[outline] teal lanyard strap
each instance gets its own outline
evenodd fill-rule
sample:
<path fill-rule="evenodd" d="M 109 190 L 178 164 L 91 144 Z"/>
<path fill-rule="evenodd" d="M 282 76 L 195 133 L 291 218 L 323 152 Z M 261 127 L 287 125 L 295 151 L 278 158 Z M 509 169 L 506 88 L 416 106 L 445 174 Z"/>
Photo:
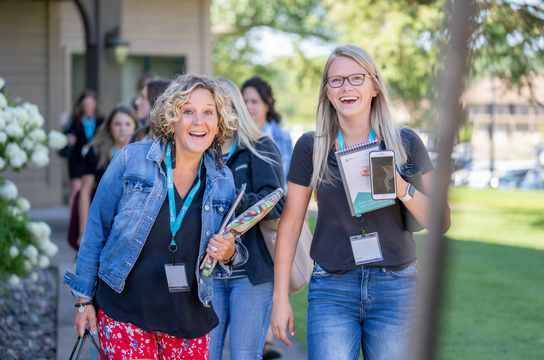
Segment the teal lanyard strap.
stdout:
<path fill-rule="evenodd" d="M 236 148 L 237 140 L 237 134 L 236 136 L 229 152 L 226 159 L 224 160 L 226 164 L 226 160 L 227 162 L 233 154 Z"/>
<path fill-rule="evenodd" d="M 169 248 L 172 253 L 173 259 L 174 262 L 174 254 L 177 249 L 177 245 L 175 241 L 175 236 L 180 227 L 184 217 L 196 194 L 200 187 L 201 181 L 200 175 L 203 159 L 202 155 L 198 172 L 198 182 L 191 190 L 187 196 L 183 206 L 176 218 L 176 213 L 173 177 L 171 158 L 171 146 L 169 141 L 167 146 L 166 155 L 166 161 L 168 196 L 170 220 L 170 227 L 172 235 L 172 239 Z"/>
<path fill-rule="evenodd" d="M 339 145 L 339 150 L 343 150 L 346 148 L 345 144 L 341 130 L 339 130 L 339 133 L 337 138 Z M 371 132 L 370 130 L 368 141 L 374 140 L 375 138 L 375 133 L 373 129 L 371 127 Z"/>

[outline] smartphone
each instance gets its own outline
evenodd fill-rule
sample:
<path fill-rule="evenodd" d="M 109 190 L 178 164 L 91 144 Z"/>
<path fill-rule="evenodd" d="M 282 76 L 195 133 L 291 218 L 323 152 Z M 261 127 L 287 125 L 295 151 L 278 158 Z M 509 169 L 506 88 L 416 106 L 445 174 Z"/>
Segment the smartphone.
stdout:
<path fill-rule="evenodd" d="M 385 200 L 397 198 L 396 185 L 395 155 L 393 150 L 385 150 L 383 151 L 374 151 L 370 152 L 370 165 L 371 187 L 371 195 L 374 200 Z"/>

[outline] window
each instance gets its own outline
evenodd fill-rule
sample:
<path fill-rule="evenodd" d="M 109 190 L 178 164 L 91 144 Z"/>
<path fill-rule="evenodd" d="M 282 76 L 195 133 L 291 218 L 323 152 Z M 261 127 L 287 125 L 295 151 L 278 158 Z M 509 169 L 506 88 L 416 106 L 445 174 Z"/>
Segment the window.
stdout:
<path fill-rule="evenodd" d="M 528 132 L 529 130 L 529 125 L 527 124 L 516 124 L 516 131 L 519 132 Z"/>
<path fill-rule="evenodd" d="M 499 123 L 500 124 L 495 124 L 494 128 L 496 132 L 497 131 L 504 132 L 508 133 L 509 129 L 509 124 Z"/>
<path fill-rule="evenodd" d="M 481 123 L 479 124 L 478 125 L 478 130 L 483 131 L 485 131 L 489 132 L 490 128 L 490 125 L 486 123 Z"/>

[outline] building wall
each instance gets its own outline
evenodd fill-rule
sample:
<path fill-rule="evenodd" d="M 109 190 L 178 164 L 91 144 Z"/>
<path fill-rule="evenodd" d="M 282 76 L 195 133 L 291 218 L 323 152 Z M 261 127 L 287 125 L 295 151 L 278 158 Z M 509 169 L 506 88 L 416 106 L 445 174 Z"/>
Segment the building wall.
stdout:
<path fill-rule="evenodd" d="M 61 130 L 72 110 L 72 55 L 85 53 L 83 24 L 76 5 L 70 1 L 0 0 L 0 76 L 6 80 L 6 91 L 37 105 L 45 119 L 45 130 Z M 210 0 L 122 0 L 122 35 L 131 43 L 131 55 L 166 56 L 185 57 L 187 72 L 212 74 L 212 51 L 209 14 Z M 27 197 L 35 207 L 62 204 L 66 198 L 68 181 L 65 161 L 52 152 L 50 166 L 40 169 L 26 168 L 19 173 L 5 172 L 1 175 L 14 181 L 18 186 L 21 196 Z M 103 111 L 107 113 L 110 109 L 104 107 Z"/>
<path fill-rule="evenodd" d="M 55 17 L 52 13 L 56 7 L 48 2 L 25 0 L 1 0 L 0 5 L 0 75 L 6 82 L 5 92 L 11 92 L 13 98 L 18 97 L 38 106 L 45 120 L 45 130 L 58 129 L 57 124 L 54 120 L 58 108 L 52 103 L 56 97 L 50 90 L 58 91 L 54 86 L 56 79 L 51 78 L 59 73 L 53 69 L 56 65 L 53 60 L 51 39 L 54 39 Z M 59 172 L 61 164 L 59 159 L 52 155 L 50 165 L 39 169 L 28 167 L 18 172 L 6 171 L 2 175 L 16 183 L 18 187 L 20 196 L 28 198 L 35 207 L 57 203 L 61 202 L 61 178 Z"/>
<path fill-rule="evenodd" d="M 209 12 L 210 0 L 123 0 L 122 19 L 121 31 L 126 40 L 130 43 L 130 55 L 167 56 L 184 56 L 186 60 L 186 67 L 188 72 L 213 75 L 212 57 L 212 49 Z M 66 90 L 63 99 L 63 109 L 69 113 L 72 106 L 72 77 L 71 60 L 73 54 L 84 54 L 85 49 L 84 40 L 84 29 L 76 6 L 72 1 L 61 2 L 61 36 L 60 43 L 64 65 L 63 78 L 63 83 Z M 106 113 L 110 109 L 103 109 Z"/>
<path fill-rule="evenodd" d="M 473 156 L 474 160 L 488 159 L 490 154 L 490 138 L 489 127 L 492 121 L 493 121 L 493 133 L 494 155 L 496 159 L 529 159 L 535 157 L 538 148 L 542 147 L 544 138 L 543 134 L 544 128 L 544 108 L 537 106 L 496 106 L 493 115 L 493 120 L 490 113 L 489 106 L 485 105 L 479 106 L 471 105 L 468 109 L 469 122 L 473 124 L 473 133 L 471 141 L 473 148 Z"/>

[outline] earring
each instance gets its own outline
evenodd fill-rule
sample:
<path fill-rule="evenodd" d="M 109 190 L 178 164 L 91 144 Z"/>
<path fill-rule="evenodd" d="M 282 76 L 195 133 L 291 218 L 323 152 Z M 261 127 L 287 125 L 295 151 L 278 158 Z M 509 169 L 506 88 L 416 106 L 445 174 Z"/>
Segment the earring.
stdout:
<path fill-rule="evenodd" d="M 175 169 L 176 167 L 176 150 L 174 137 L 173 134 L 170 141 L 171 147 L 171 161 L 172 169 Z"/>

